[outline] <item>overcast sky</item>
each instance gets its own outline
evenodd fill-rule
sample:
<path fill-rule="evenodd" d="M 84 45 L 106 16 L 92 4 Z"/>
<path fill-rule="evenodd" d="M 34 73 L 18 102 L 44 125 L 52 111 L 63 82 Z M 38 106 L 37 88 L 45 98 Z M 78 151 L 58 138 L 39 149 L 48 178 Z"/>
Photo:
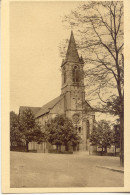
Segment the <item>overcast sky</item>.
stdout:
<path fill-rule="evenodd" d="M 70 30 L 65 29 L 62 23 L 62 17 L 70 12 L 74 8 L 78 6 L 78 2 L 11 2 L 10 5 L 10 109 L 18 113 L 19 106 L 41 106 L 59 95 L 60 95 L 61 85 L 61 75 L 60 68 L 62 59 L 60 58 L 58 46 L 62 40 L 70 37 Z"/>

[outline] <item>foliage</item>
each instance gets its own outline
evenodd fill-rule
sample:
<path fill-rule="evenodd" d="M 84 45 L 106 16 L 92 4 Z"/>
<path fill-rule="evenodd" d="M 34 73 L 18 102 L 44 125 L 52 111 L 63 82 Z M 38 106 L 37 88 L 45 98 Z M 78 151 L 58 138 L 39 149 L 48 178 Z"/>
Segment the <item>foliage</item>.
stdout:
<path fill-rule="evenodd" d="M 105 121 L 106 120 L 103 120 L 99 121 L 92 132 L 90 136 L 90 140 L 91 144 L 99 146 L 106 149 L 109 146 L 111 146 L 113 139 L 113 133 L 110 127 L 109 122 Z"/>
<path fill-rule="evenodd" d="M 79 136 L 78 136 L 76 131 L 71 120 L 69 119 L 64 115 L 57 115 L 53 120 L 52 118 L 50 122 L 49 120 L 46 126 L 47 138 L 48 142 L 52 144 L 58 146 L 56 147 L 63 145 L 65 146 L 66 150 L 68 150 L 68 147 L 73 145 L 77 145 L 80 141 L 80 140 Z"/>
<path fill-rule="evenodd" d="M 43 126 L 39 125 L 41 124 L 36 123 L 37 126 L 38 124 L 38 129 L 34 129 L 32 136 L 33 134 L 33 141 L 35 141 L 39 144 L 43 142 L 46 142 L 47 141 L 47 137 L 46 133 L 43 129 Z"/>
<path fill-rule="evenodd" d="M 19 126 L 20 131 L 22 135 L 22 139 L 25 140 L 27 148 L 28 151 L 28 143 L 32 141 L 41 142 L 41 141 L 43 137 L 43 132 L 42 134 L 41 129 L 40 124 L 39 124 L 35 121 L 35 117 L 31 110 L 28 107 L 27 109 L 23 111 L 20 115 Z"/>
<path fill-rule="evenodd" d="M 11 111 L 10 114 L 10 142 L 12 147 L 13 143 L 17 144 L 17 145 L 21 143 L 21 134 L 19 130 L 19 118 L 17 114 L 15 112 Z"/>
<path fill-rule="evenodd" d="M 115 124 L 114 126 L 113 133 L 113 144 L 116 146 L 114 147 L 118 147 L 119 149 L 120 145 L 120 128 L 119 124 Z"/>

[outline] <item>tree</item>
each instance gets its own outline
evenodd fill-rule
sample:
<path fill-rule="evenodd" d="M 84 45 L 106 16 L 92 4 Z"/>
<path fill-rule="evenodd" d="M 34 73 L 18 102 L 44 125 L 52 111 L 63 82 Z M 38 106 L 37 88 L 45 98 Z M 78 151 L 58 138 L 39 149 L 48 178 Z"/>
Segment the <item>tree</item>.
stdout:
<path fill-rule="evenodd" d="M 64 115 L 57 115 L 53 120 L 52 118 L 50 122 L 49 120 L 46 126 L 47 138 L 48 142 L 52 144 L 53 145 L 57 145 L 57 151 L 59 147 L 60 149 L 62 144 L 63 145 L 65 146 L 65 150 L 68 151 L 69 147 L 69 146 L 73 146 L 78 144 L 80 142 L 80 138 L 77 133 L 75 129 L 71 120 L 69 119 Z"/>
<path fill-rule="evenodd" d="M 113 130 L 113 141 L 112 141 L 115 147 L 115 157 L 116 155 L 116 148 L 119 148 L 120 146 L 120 131 L 119 126 L 120 128 L 119 124 L 115 124 Z"/>
<path fill-rule="evenodd" d="M 19 129 L 22 135 L 22 139 L 24 139 L 26 143 L 26 149 L 28 152 L 28 146 L 29 142 L 34 141 L 39 142 L 40 138 L 40 137 L 42 134 L 40 126 L 35 120 L 35 117 L 31 110 L 28 108 L 24 110 L 20 115 L 19 125 Z"/>
<path fill-rule="evenodd" d="M 64 17 L 63 21 L 65 22 L 75 29 L 76 34 L 77 32 L 77 37 L 79 37 L 78 44 L 79 49 L 83 55 L 85 63 L 87 67 L 85 73 L 87 92 L 88 102 L 93 100 L 94 109 L 95 111 L 106 112 L 118 116 L 120 121 L 120 146 L 121 152 L 120 159 L 121 165 L 124 165 L 124 58 L 123 49 L 124 45 L 123 34 L 123 1 L 92 1 L 90 2 L 84 2 L 80 4 L 77 10 L 71 12 L 71 14 Z M 98 98 L 98 105 L 94 105 L 95 101 L 97 103 Z M 89 63 L 89 67 L 87 66 Z"/>
<path fill-rule="evenodd" d="M 18 116 L 15 112 L 11 111 L 10 114 L 10 145 L 13 146 L 13 143 L 17 144 L 17 145 L 21 143 L 21 135 L 19 129 L 19 120 Z"/>
<path fill-rule="evenodd" d="M 113 133 L 110 127 L 109 122 L 105 121 L 106 120 L 102 120 L 100 121 L 99 121 L 92 132 L 90 136 L 90 141 L 92 145 L 96 145 L 97 146 L 102 147 L 102 153 L 103 151 L 103 147 L 105 150 L 105 152 L 107 152 L 107 148 L 109 145 L 110 147 L 113 140 Z"/>

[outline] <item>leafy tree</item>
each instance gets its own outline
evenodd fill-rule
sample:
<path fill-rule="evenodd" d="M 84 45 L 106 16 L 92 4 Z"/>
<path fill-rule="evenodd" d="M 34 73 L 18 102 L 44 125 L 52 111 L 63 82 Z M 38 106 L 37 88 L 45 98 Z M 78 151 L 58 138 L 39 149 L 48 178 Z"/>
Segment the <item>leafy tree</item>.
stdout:
<path fill-rule="evenodd" d="M 26 148 L 28 152 L 28 146 L 29 142 L 34 141 L 39 142 L 41 138 L 39 137 L 42 137 L 42 134 L 40 125 L 35 121 L 35 117 L 31 110 L 28 107 L 27 109 L 23 111 L 20 115 L 19 126 L 20 131 L 22 134 L 22 139 L 25 140 L 26 144 Z"/>
<path fill-rule="evenodd" d="M 75 129 L 71 120 L 69 119 L 64 115 L 57 115 L 53 120 L 52 118 L 50 122 L 49 120 L 46 126 L 47 138 L 48 142 L 52 144 L 57 146 L 57 150 L 63 145 L 65 146 L 65 150 L 68 151 L 69 147 L 69 146 L 73 146 L 78 144 L 80 142 L 80 138 L 77 133 Z"/>
<path fill-rule="evenodd" d="M 120 128 L 119 124 L 114 124 L 113 133 L 113 138 L 112 143 L 114 144 L 115 148 L 115 157 L 116 155 L 116 148 L 119 148 L 120 146 Z"/>
<path fill-rule="evenodd" d="M 13 143 L 17 143 L 17 145 L 21 143 L 21 134 L 19 130 L 19 120 L 18 116 L 15 112 L 11 111 L 10 114 L 10 144 L 12 147 Z"/>
<path fill-rule="evenodd" d="M 109 145 L 110 147 L 113 140 L 113 134 L 109 124 L 110 123 L 104 120 L 100 120 L 102 121 L 99 121 L 92 132 L 90 136 L 90 142 L 94 145 L 102 147 L 102 151 L 103 151 L 103 147 L 107 153 L 107 148 Z"/>
<path fill-rule="evenodd" d="M 83 55 L 85 63 L 87 67 L 85 73 L 85 77 L 87 85 L 87 94 L 88 102 L 94 100 L 93 103 L 98 101 L 98 105 L 95 105 L 95 111 L 108 112 L 119 117 L 120 123 L 120 132 L 121 140 L 120 144 L 121 150 L 121 155 L 120 157 L 121 165 L 124 165 L 124 56 L 123 52 L 124 46 L 123 34 L 124 36 L 123 25 L 123 14 L 124 14 L 122 1 L 91 1 L 87 2 L 82 2 L 76 10 L 74 10 L 68 15 L 64 17 L 63 21 L 70 26 L 74 28 L 77 34 L 78 42 L 79 49 Z M 89 68 L 87 65 L 89 63 Z"/>

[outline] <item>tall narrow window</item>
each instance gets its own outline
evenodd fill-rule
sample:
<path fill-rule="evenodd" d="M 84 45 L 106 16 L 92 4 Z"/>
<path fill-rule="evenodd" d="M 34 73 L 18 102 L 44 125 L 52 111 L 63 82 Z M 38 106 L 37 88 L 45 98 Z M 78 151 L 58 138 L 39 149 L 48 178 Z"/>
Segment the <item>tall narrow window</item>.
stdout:
<path fill-rule="evenodd" d="M 64 66 L 63 73 L 63 82 L 66 83 L 66 70 Z"/>
<path fill-rule="evenodd" d="M 81 127 L 78 128 L 79 133 L 81 133 Z"/>
<path fill-rule="evenodd" d="M 79 82 L 80 80 L 80 71 L 78 67 L 79 66 L 74 66 L 73 71 L 73 82 Z"/>

